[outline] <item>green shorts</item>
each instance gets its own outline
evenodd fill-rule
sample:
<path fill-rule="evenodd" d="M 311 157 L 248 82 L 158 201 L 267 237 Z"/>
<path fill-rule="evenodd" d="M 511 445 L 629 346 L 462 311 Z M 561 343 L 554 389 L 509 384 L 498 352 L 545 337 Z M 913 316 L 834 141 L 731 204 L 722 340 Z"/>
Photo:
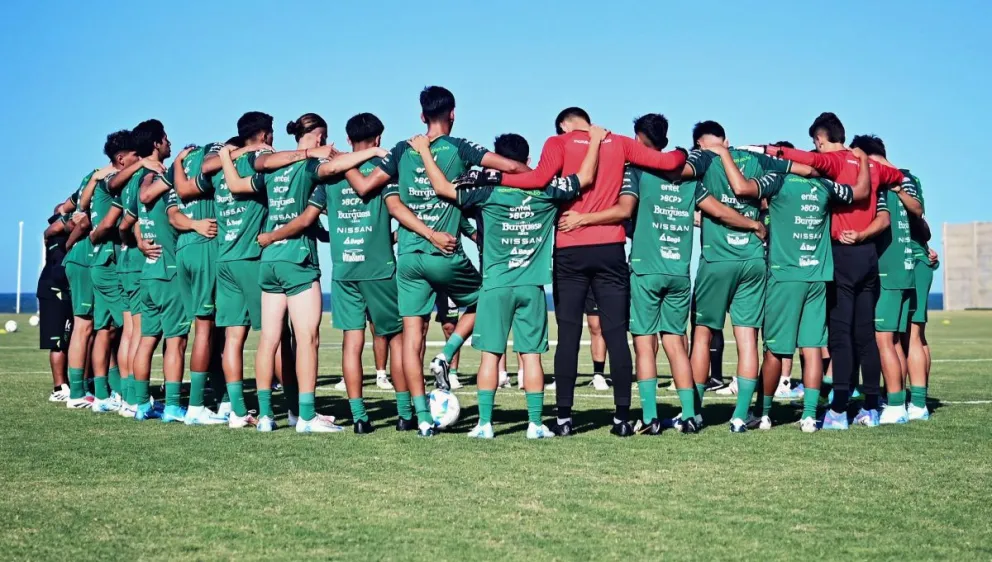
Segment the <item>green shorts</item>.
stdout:
<path fill-rule="evenodd" d="M 191 320 L 186 311 L 182 296 L 175 278 L 170 280 L 148 279 L 142 279 L 141 295 L 143 312 L 141 323 L 142 337 L 153 337 L 162 336 L 166 339 L 185 336 L 189 333 Z"/>
<path fill-rule="evenodd" d="M 259 284 L 260 260 L 238 260 L 234 261 L 218 262 L 217 267 L 216 308 L 216 327 L 250 326 L 256 331 L 261 329 L 261 290 Z"/>
<path fill-rule="evenodd" d="M 124 310 L 129 312 L 133 315 L 138 315 L 142 314 L 142 307 L 140 287 L 141 285 L 141 272 L 124 272 L 117 275 L 122 288 L 122 299 L 124 303 Z"/>
<path fill-rule="evenodd" d="M 395 275 L 387 279 L 352 281 L 333 281 L 331 290 L 332 320 L 333 327 L 345 331 L 366 329 L 366 317 L 372 322 L 376 336 L 389 336 L 402 332 L 402 323 L 397 304 L 397 285 Z"/>
<path fill-rule="evenodd" d="M 761 258 L 742 261 L 730 261 L 710 262 L 700 259 L 697 272 L 694 297 L 696 311 L 695 324 L 715 329 L 723 329 L 729 310 L 732 326 L 758 328 L 762 325 L 766 278 L 766 262 Z"/>
<path fill-rule="evenodd" d="M 929 264 L 918 260 L 915 264 L 914 269 L 914 288 L 910 303 L 910 322 L 920 324 L 926 324 L 928 321 L 928 296 L 933 283 L 934 269 Z"/>
<path fill-rule="evenodd" d="M 187 310 L 196 318 L 211 318 L 215 313 L 216 262 L 217 248 L 215 243 L 209 241 L 185 246 L 177 253 L 178 270 L 182 296 Z"/>
<path fill-rule="evenodd" d="M 512 287 L 500 287 L 481 291 L 478 298 L 477 319 L 472 337 L 472 347 L 477 350 L 501 355 L 505 353 L 511 328 L 513 333 L 513 350 L 518 353 L 527 354 L 538 354 L 548 351 L 548 319 L 546 295 L 543 286 L 516 286 Z"/>
<path fill-rule="evenodd" d="M 65 263 L 65 269 L 72 297 L 73 315 L 77 317 L 88 318 L 93 315 L 94 293 L 89 267 L 73 263 Z"/>
<path fill-rule="evenodd" d="M 794 281 L 776 281 L 771 275 L 767 282 L 763 336 L 765 348 L 773 354 L 792 356 L 797 348 L 818 348 L 827 346 L 826 293 L 826 283 L 821 281 L 816 282 Z"/>
<path fill-rule="evenodd" d="M 630 277 L 630 334 L 635 335 L 652 335 L 661 333 L 684 335 L 689 315 L 691 299 L 690 278 L 661 274 L 636 275 L 632 273 Z"/>
<path fill-rule="evenodd" d="M 463 252 L 448 256 L 415 252 L 406 254 L 400 254 L 398 258 L 397 280 L 399 301 L 399 312 L 402 317 L 411 317 L 429 315 L 433 309 L 435 302 L 435 290 L 443 290 L 458 307 L 472 306 L 478 302 L 481 285 L 481 275 Z"/>
<path fill-rule="evenodd" d="M 915 289 L 889 289 L 881 288 L 875 308 L 875 332 L 894 332 L 903 333 L 907 331 L 909 319 L 910 302 L 915 293 Z"/>
<path fill-rule="evenodd" d="M 93 310 L 94 330 L 123 326 L 123 314 L 125 307 L 121 283 L 115 265 L 90 266 L 89 270 L 93 289 Z"/>
<path fill-rule="evenodd" d="M 263 293 L 285 294 L 288 298 L 297 295 L 311 288 L 314 282 L 320 280 L 321 272 L 318 265 L 307 262 L 303 264 L 281 261 L 274 261 L 270 262 L 262 262 L 260 266 L 258 282 Z"/>

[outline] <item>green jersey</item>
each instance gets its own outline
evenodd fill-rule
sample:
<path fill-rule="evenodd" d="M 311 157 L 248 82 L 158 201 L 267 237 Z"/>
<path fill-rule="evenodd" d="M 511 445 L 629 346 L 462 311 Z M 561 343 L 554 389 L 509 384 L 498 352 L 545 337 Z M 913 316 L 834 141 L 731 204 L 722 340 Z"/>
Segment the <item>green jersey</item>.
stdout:
<path fill-rule="evenodd" d="M 483 277 L 482 290 L 500 287 L 546 285 L 552 283 L 552 268 L 553 236 L 559 205 L 577 197 L 581 191 L 577 174 L 554 180 L 545 190 L 527 190 L 498 186 L 489 186 L 458 189 L 457 194 L 457 205 L 465 211 L 477 206 L 481 211 L 485 241 L 482 251 Z"/>
<path fill-rule="evenodd" d="M 92 245 L 88 236 L 84 236 L 77 241 L 68 252 L 65 257 L 63 263 L 68 264 L 70 263 L 78 265 L 89 266 L 91 263 Z M 95 172 L 95 170 L 85 176 L 77 189 L 75 200 L 78 208 L 78 203 L 81 199 L 85 188 Z"/>
<path fill-rule="evenodd" d="M 359 197 L 345 179 L 316 189 L 314 194 L 326 192 L 326 204 L 329 223 L 333 281 L 356 281 L 386 279 L 393 276 L 396 266 L 392 247 L 391 218 L 387 209 L 382 191 L 366 199 Z M 361 165 L 358 171 L 367 176 L 378 167 L 382 159 L 374 158 Z"/>
<path fill-rule="evenodd" d="M 725 261 L 738 261 L 764 257 L 764 249 L 762 241 L 753 233 L 734 229 L 723 224 L 704 214 L 701 220 L 701 258 L 708 262 Z M 688 161 L 695 171 L 695 178 L 701 178 L 705 189 L 722 203 L 732 208 L 749 219 L 757 220 L 760 212 L 760 202 L 756 199 L 738 198 L 731 188 L 721 159 L 710 152 L 695 150 L 690 153 Z M 730 154 L 746 179 L 755 179 L 769 172 L 779 172 L 786 173 L 791 170 L 791 162 L 756 153 L 730 148 Z"/>
<path fill-rule="evenodd" d="M 915 260 L 929 265 L 929 249 L 927 241 L 923 240 L 920 232 L 916 229 L 911 229 L 911 241 L 910 246 L 913 252 Z M 903 190 L 918 201 L 923 209 L 924 217 L 926 212 L 921 180 L 907 170 L 901 170 L 909 181 L 903 183 Z"/>
<path fill-rule="evenodd" d="M 187 178 L 192 179 L 202 194 L 188 201 L 177 198 L 177 206 L 184 215 L 193 220 L 216 219 L 215 204 L 212 194 L 212 185 L 208 182 L 196 181 L 202 178 L 201 169 L 204 159 L 208 155 L 218 152 L 224 145 L 217 143 L 211 143 L 205 146 L 198 147 L 189 152 L 183 160 L 183 168 Z M 177 249 L 181 249 L 186 246 L 201 243 L 215 243 L 216 239 L 207 238 L 195 231 L 180 232 L 177 244 Z M 161 178 L 172 189 L 174 189 L 175 161 Z"/>
<path fill-rule="evenodd" d="M 830 204 L 853 204 L 853 189 L 849 185 L 840 184 L 824 178 L 809 179 L 792 174 L 773 172 L 758 178 L 759 198 L 769 198 L 769 231 L 774 231 L 774 236 L 769 236 L 768 264 L 770 275 L 777 281 L 794 281 L 813 282 L 833 280 L 833 262 L 830 238 Z"/>
<path fill-rule="evenodd" d="M 384 190 L 384 197 L 398 195 L 403 203 L 423 222 L 430 228 L 439 232 L 445 232 L 459 239 L 459 229 L 462 219 L 462 211 L 437 196 L 427 175 L 421 157 L 418 152 L 410 147 L 406 141 L 401 141 L 377 166 L 390 176 L 396 185 Z M 453 180 L 474 165 L 480 165 L 487 151 L 484 147 L 463 139 L 442 135 L 431 142 L 431 151 L 435 161 L 448 180 Z M 440 253 L 428 240 L 400 226 L 398 248 L 399 254 L 419 252 L 426 253 Z"/>
<path fill-rule="evenodd" d="M 629 195 L 638 199 L 630 253 L 630 268 L 636 275 L 663 274 L 684 277 L 689 277 L 693 240 L 693 223 L 695 207 L 710 195 L 703 184 L 697 181 L 673 183 L 651 171 L 630 165 L 625 170 L 620 195 Z"/>
<path fill-rule="evenodd" d="M 94 230 L 113 207 L 120 207 L 119 199 L 109 192 L 108 183 L 111 176 L 96 182 L 90 206 L 90 220 Z M 120 247 L 117 229 L 115 229 L 101 241 L 92 246 L 91 265 L 102 266 L 115 264 Z"/>
<path fill-rule="evenodd" d="M 315 206 L 322 211 L 326 208 L 326 196 L 319 193 L 317 199 L 311 200 L 311 196 L 319 182 L 318 171 L 320 165 L 326 161 L 310 158 L 289 165 L 264 175 L 257 182 L 253 179 L 253 187 L 257 184 L 257 189 L 264 189 L 267 196 L 268 210 L 263 232 L 272 232 L 285 226 L 301 214 L 310 205 Z M 318 264 L 317 240 L 315 234 L 317 224 L 295 236 L 276 242 L 261 250 L 261 261 L 266 262 L 280 261 L 301 264 L 305 263 Z"/>
<path fill-rule="evenodd" d="M 241 177 L 250 177 L 254 192 L 249 194 L 232 194 L 221 171 L 211 178 L 217 217 L 218 262 L 225 262 L 241 260 L 258 259 L 261 255 L 261 248 L 257 242 L 257 236 L 261 233 L 266 217 L 267 207 L 264 175 L 254 171 L 254 160 L 261 152 L 244 154 L 234 161 L 235 168 Z M 205 180 L 199 179 L 200 184 L 205 185 Z"/>
<path fill-rule="evenodd" d="M 139 220 L 139 191 L 143 179 L 150 171 L 142 167 L 137 171 L 123 188 L 119 196 L 119 203 L 125 215 L 129 215 Z M 142 271 L 145 260 L 144 256 L 137 247 L 132 247 L 122 244 L 117 263 L 117 273 L 137 273 Z"/>
<path fill-rule="evenodd" d="M 161 254 L 157 259 L 146 258 L 142 271 L 141 279 L 171 280 L 177 272 L 176 247 L 178 233 L 171 225 L 168 218 L 168 207 L 177 206 L 177 199 L 173 190 L 168 190 L 149 204 L 139 203 L 139 225 L 142 239 L 161 246 Z"/>
<path fill-rule="evenodd" d="M 881 289 L 908 289 L 914 287 L 914 274 L 915 260 L 911 244 L 908 214 L 897 193 L 887 189 L 878 191 L 877 212 L 888 212 L 890 216 L 890 227 L 874 238 L 878 254 L 878 264 Z"/>

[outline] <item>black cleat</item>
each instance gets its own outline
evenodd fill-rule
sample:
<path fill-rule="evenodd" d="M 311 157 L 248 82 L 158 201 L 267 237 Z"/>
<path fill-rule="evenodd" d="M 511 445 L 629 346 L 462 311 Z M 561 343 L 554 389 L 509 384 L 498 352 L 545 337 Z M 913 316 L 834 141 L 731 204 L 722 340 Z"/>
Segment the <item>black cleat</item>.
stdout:
<path fill-rule="evenodd" d="M 424 427 L 418 427 L 417 432 L 417 437 L 428 438 L 433 437 L 439 434 L 438 428 L 431 426 L 426 426 L 426 423 Z"/>
<path fill-rule="evenodd" d="M 654 418 L 652 421 L 646 424 L 641 420 L 637 421 L 633 429 L 636 434 L 643 435 L 661 435 L 663 430 L 663 426 L 660 420 Z"/>
<path fill-rule="evenodd" d="M 415 419 L 410 419 L 398 418 L 396 425 L 396 430 L 401 432 L 417 430 L 418 429 L 418 425 Z"/>
<path fill-rule="evenodd" d="M 634 435 L 634 431 L 629 422 L 627 421 L 622 421 L 618 423 L 614 423 L 610 431 L 610 433 L 619 437 L 628 437 Z"/>
<path fill-rule="evenodd" d="M 374 426 L 367 420 L 359 420 L 354 423 L 354 434 L 369 434 L 374 432 L 375 430 Z"/>
<path fill-rule="evenodd" d="M 437 389 L 448 391 L 451 389 L 449 376 L 450 372 L 450 367 L 449 362 L 445 359 L 443 355 L 440 354 L 434 358 L 430 364 L 430 369 L 435 377 L 435 385 Z"/>
<path fill-rule="evenodd" d="M 689 419 L 681 421 L 680 426 L 681 433 L 686 434 L 693 434 L 697 433 L 700 429 L 697 425 L 694 418 L 689 418 Z"/>
<path fill-rule="evenodd" d="M 573 425 L 571 420 L 567 421 L 562 424 L 559 424 L 556 419 L 546 426 L 558 437 L 568 437 L 574 435 Z"/>
<path fill-rule="evenodd" d="M 705 392 L 712 392 L 726 387 L 728 385 L 721 379 L 713 378 L 709 378 L 705 385 Z"/>

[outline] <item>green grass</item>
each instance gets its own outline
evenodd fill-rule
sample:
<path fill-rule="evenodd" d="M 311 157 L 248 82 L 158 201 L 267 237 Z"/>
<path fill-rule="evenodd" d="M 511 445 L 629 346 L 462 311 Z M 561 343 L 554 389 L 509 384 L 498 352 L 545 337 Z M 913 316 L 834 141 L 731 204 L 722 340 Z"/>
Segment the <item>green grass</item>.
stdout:
<path fill-rule="evenodd" d="M 221 428 L 190 428 L 70 410 L 46 402 L 50 381 L 46 354 L 35 349 L 38 333 L 21 317 L 21 331 L 0 337 L 0 542 L 3 559 L 530 559 L 774 559 L 992 559 L 992 377 L 992 314 L 985 312 L 934 314 L 931 322 L 933 420 L 903 426 L 806 435 L 790 424 L 744 435 L 729 435 L 730 400 L 707 399 L 705 415 L 711 425 L 700 434 L 616 439 L 605 428 L 611 409 L 610 394 L 581 388 L 576 406 L 578 423 L 589 430 L 572 439 L 533 443 L 524 439 L 525 410 L 522 394 L 515 389 L 497 394 L 497 440 L 477 443 L 463 436 L 476 419 L 474 386 L 460 392 L 463 416 L 456 430 L 429 441 L 393 431 L 393 397 L 367 385 L 370 415 L 380 430 L 372 435 L 299 436 L 286 430 L 267 435 Z M 324 331 L 318 409 L 348 419 L 347 404 L 331 386 L 340 371 L 339 334 Z M 774 416 L 783 424 L 798 418 L 796 410 L 779 403 Z M 675 414 L 675 394 L 661 390 L 663 415 Z M 479 355 L 468 349 L 461 371 L 474 374 Z M 588 373 L 588 347 L 581 357 Z"/>

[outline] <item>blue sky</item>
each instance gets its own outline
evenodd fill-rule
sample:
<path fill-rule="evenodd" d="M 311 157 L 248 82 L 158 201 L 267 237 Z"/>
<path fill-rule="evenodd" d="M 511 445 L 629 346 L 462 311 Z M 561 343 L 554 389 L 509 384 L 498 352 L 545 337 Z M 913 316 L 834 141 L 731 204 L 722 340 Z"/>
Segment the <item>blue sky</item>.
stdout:
<path fill-rule="evenodd" d="M 535 160 L 560 108 L 581 105 L 603 126 L 629 135 L 634 116 L 658 111 L 670 118 L 673 144 L 688 145 L 693 123 L 714 118 L 724 125 L 733 144 L 788 140 L 808 149 L 807 126 L 820 111 L 836 111 L 852 134 L 874 131 L 886 140 L 891 161 L 921 176 L 939 251 L 941 223 L 992 220 L 978 166 L 963 166 L 963 151 L 986 150 L 992 115 L 986 104 L 992 85 L 991 3 L 978 1 L 797 2 L 787 4 L 735 2 L 499 2 L 266 2 L 254 0 L 206 2 L 134 3 L 87 1 L 12 2 L 0 24 L 0 45 L 6 55 L 0 70 L 4 134 L 0 139 L 0 167 L 6 170 L 0 219 L 0 292 L 14 291 L 18 220 L 25 221 L 24 287 L 30 292 L 35 284 L 45 219 L 54 205 L 69 194 L 86 172 L 106 163 L 101 151 L 106 134 L 153 116 L 163 121 L 175 146 L 224 140 L 235 133 L 235 121 L 246 110 L 261 110 L 276 116 L 276 148 L 294 148 L 283 124 L 305 112 L 316 111 L 330 122 L 330 139 L 345 147 L 344 120 L 361 110 L 375 112 L 386 125 L 386 145 L 423 131 L 416 95 L 428 83 L 451 88 L 457 99 L 455 134 L 490 146 L 497 133 L 517 132 L 529 139 Z"/>

